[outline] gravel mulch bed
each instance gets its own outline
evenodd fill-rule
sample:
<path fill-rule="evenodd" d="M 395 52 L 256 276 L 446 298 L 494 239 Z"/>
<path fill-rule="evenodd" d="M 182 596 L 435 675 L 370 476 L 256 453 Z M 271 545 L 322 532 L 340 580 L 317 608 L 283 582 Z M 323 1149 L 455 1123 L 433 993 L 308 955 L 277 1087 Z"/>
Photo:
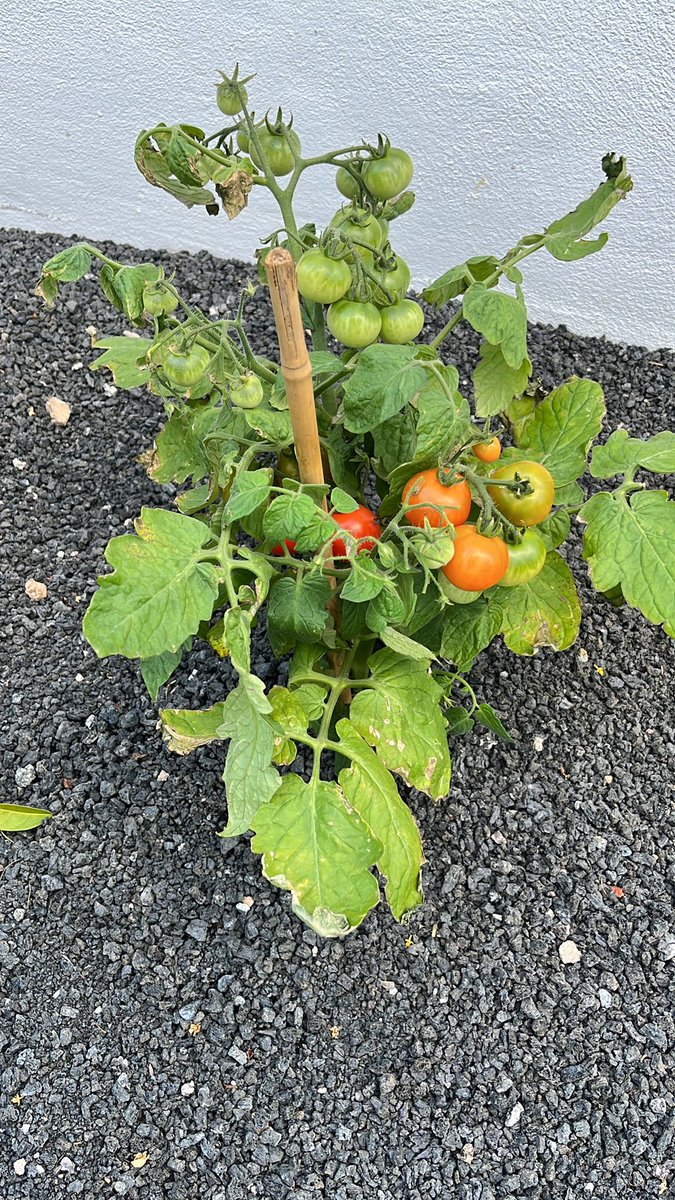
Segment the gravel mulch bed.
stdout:
<path fill-rule="evenodd" d="M 185 760 L 169 755 L 160 742 L 156 712 L 132 663 L 97 660 L 79 631 L 107 541 L 147 504 L 168 501 L 135 461 L 161 425 L 158 400 L 111 390 L 109 377 L 90 373 L 89 325 L 106 332 L 122 328 L 92 282 L 66 289 L 55 313 L 46 313 L 31 294 L 41 263 L 67 240 L 9 230 L 0 234 L 2 305 L 0 584 L 3 608 L 2 797 L 51 808 L 55 819 L 40 830 L 0 841 L 0 1193 L 9 1200 L 128 1197 L 149 1200 L 241 1200 L 245 1197 L 409 1198 L 599 1200 L 668 1195 L 675 1169 L 672 1056 L 675 944 L 672 783 L 674 650 L 665 635 L 627 608 L 616 611 L 583 589 L 586 606 L 580 642 L 569 654 L 517 659 L 497 646 L 481 657 L 471 681 L 506 717 L 518 740 L 508 748 L 483 731 L 457 744 L 452 796 L 438 807 L 414 797 L 428 855 L 425 907 L 404 931 L 381 908 L 346 942 L 323 942 L 291 916 L 288 898 L 262 880 L 246 839 L 224 843 L 223 753 L 207 748 Z M 675 355 L 574 336 L 564 329 L 532 329 L 534 370 L 550 385 L 575 372 L 601 380 L 612 421 L 643 435 L 667 425 L 675 391 Z M 176 269 L 178 284 L 193 301 L 232 309 L 249 267 L 209 257 L 147 254 Z M 222 695 L 229 672 L 204 649 L 182 670 L 170 702 L 197 707 Z M 250 305 L 253 341 L 266 354 L 274 351 L 270 312 L 262 294 Z M 475 338 L 467 331 L 448 347 L 465 375 L 476 354 Z M 44 404 L 54 394 L 73 406 L 65 429 L 51 423 Z M 271 683 L 277 674 L 261 636 L 256 645 L 257 669 Z M 29 577 L 47 584 L 48 599 L 33 603 L 23 591 Z M 570 938 L 582 952 L 579 964 L 563 965 L 558 947 Z"/>

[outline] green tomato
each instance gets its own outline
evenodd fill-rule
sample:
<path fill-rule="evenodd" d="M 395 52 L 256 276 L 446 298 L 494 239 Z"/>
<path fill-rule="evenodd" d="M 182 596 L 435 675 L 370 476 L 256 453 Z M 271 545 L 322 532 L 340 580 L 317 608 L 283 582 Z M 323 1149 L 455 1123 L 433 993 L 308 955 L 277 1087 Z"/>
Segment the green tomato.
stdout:
<path fill-rule="evenodd" d="M 422 534 L 411 539 L 409 543 L 412 547 L 418 561 L 429 570 L 434 570 L 444 566 L 451 561 L 455 551 L 454 538 L 451 534 L 441 532 L 435 536 L 426 536 Z"/>
<path fill-rule="evenodd" d="M 300 139 L 293 129 L 287 129 L 287 135 L 271 131 L 264 124 L 258 131 L 258 137 L 261 148 L 271 172 L 276 176 L 285 176 L 291 172 L 295 164 L 294 152 L 299 155 L 301 148 Z M 253 161 L 258 167 L 262 167 L 262 161 L 259 156 L 255 145 L 251 143 L 248 151 Z"/>
<path fill-rule="evenodd" d="M 527 529 L 520 543 L 514 544 L 508 543 L 509 557 L 509 566 L 505 574 L 499 582 L 499 586 L 511 587 L 530 582 L 542 571 L 545 562 L 547 553 L 547 546 L 540 534 L 534 529 Z"/>
<path fill-rule="evenodd" d="M 351 287 L 352 277 L 348 264 L 343 260 L 336 260 L 323 253 L 321 249 L 315 247 L 305 252 L 299 262 L 297 268 L 297 284 L 300 294 L 307 300 L 323 304 L 330 304 L 342 298 Z"/>
<path fill-rule="evenodd" d="M 161 284 L 149 284 L 143 288 L 143 308 L 148 315 L 155 316 L 171 314 L 178 307 L 178 297 Z"/>
<path fill-rule="evenodd" d="M 406 151 L 390 146 L 382 156 L 370 159 L 363 165 L 363 179 L 368 190 L 376 199 L 384 201 L 396 197 L 407 188 L 412 180 L 414 169 L 412 160 Z"/>
<path fill-rule="evenodd" d="M 488 491 L 494 504 L 505 517 L 518 527 L 528 527 L 540 524 L 550 513 L 554 501 L 555 483 L 550 473 L 543 464 L 529 460 L 521 460 L 508 463 L 495 470 L 486 482 Z M 490 486 L 490 479 L 499 480 L 528 480 L 531 488 L 530 494 L 520 496 L 504 487 Z"/>
<path fill-rule="evenodd" d="M 239 113 L 248 101 L 248 94 L 246 88 L 242 86 L 236 87 L 229 81 L 225 80 L 217 85 L 216 100 L 218 107 L 222 113 L 229 116 L 233 116 Z"/>
<path fill-rule="evenodd" d="M 331 226 L 338 228 L 345 238 L 366 244 L 356 246 L 357 251 L 362 255 L 372 257 L 372 250 L 380 249 L 385 239 L 383 229 L 379 219 L 373 214 L 367 211 L 350 206 L 337 213 L 331 222 Z"/>
<path fill-rule="evenodd" d="M 411 300 L 405 299 L 381 309 L 381 336 L 383 341 L 392 344 L 405 344 L 413 341 L 420 333 L 424 324 L 424 312 L 418 303 Z"/>
<path fill-rule="evenodd" d="M 380 313 L 374 304 L 342 299 L 330 306 L 327 315 L 328 328 L 335 338 L 344 345 L 351 348 L 362 348 L 373 343 L 379 335 L 381 323 Z"/>
<path fill-rule="evenodd" d="M 248 132 L 246 128 L 242 127 L 237 131 L 236 138 L 239 149 L 244 153 L 248 154 L 250 150 L 250 140 Z"/>
<path fill-rule="evenodd" d="M 342 166 L 338 168 L 336 175 L 336 185 L 341 194 L 350 200 L 354 200 L 357 196 L 359 191 L 359 187 L 357 182 L 353 176 L 346 168 Z"/>
<path fill-rule="evenodd" d="M 188 351 L 181 350 L 175 345 L 170 345 L 167 351 L 162 354 L 161 363 L 165 374 L 170 384 L 178 390 L 188 390 L 201 381 L 205 373 L 211 357 L 208 350 L 202 346 L 195 344 Z"/>
<path fill-rule="evenodd" d="M 481 595 L 482 591 L 470 591 L 458 588 L 447 579 L 442 570 L 440 570 L 437 575 L 438 582 L 443 593 L 452 603 L 462 605 L 471 603 Z"/>
<path fill-rule="evenodd" d="M 246 373 L 235 383 L 229 386 L 229 397 L 232 404 L 237 407 L 244 409 L 256 409 L 261 403 L 264 395 L 262 383 L 258 377 L 252 373 Z"/>
<path fill-rule="evenodd" d="M 410 270 L 404 259 L 398 255 L 395 255 L 396 263 L 392 269 L 382 272 L 380 276 L 380 288 L 386 288 L 388 293 L 397 301 L 404 298 L 410 285 Z M 386 306 L 391 302 L 379 287 L 374 296 L 375 302 Z"/>

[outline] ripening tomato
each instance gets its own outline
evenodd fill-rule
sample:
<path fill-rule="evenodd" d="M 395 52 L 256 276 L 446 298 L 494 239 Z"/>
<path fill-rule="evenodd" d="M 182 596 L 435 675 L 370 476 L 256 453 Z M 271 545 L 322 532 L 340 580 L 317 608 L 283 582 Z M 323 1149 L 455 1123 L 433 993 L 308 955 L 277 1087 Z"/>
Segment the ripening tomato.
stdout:
<path fill-rule="evenodd" d="M 229 397 L 232 404 L 236 407 L 244 409 L 255 409 L 261 404 L 264 395 L 263 386 L 259 378 L 251 372 L 245 374 L 229 387 Z"/>
<path fill-rule="evenodd" d="M 495 471 L 490 478 L 497 480 L 510 480 L 527 479 L 533 490 L 529 495 L 518 496 L 514 492 L 502 487 L 491 487 L 488 480 L 488 491 L 494 504 L 506 518 L 519 527 L 538 526 L 549 514 L 553 505 L 555 486 L 551 473 L 541 464 L 527 459 L 506 464 Z"/>
<path fill-rule="evenodd" d="M 462 591 L 482 591 L 499 583 L 504 576 L 509 566 L 509 549 L 501 537 L 487 537 L 477 532 L 475 525 L 462 525 L 455 533 L 455 555 L 442 570 L 447 580 Z"/>
<path fill-rule="evenodd" d="M 189 389 L 199 382 L 203 378 L 211 356 L 206 348 L 197 344 L 193 345 L 189 350 L 183 350 L 173 344 L 162 355 L 161 364 L 169 383 L 177 389 Z"/>
<path fill-rule="evenodd" d="M 397 196 L 407 188 L 412 180 L 414 168 L 412 160 L 406 151 L 390 146 L 381 156 L 372 158 L 365 162 L 363 168 L 363 178 L 369 192 L 378 200 L 388 200 Z"/>
<path fill-rule="evenodd" d="M 509 544 L 509 567 L 500 582 L 500 586 L 511 587 L 530 582 L 540 573 L 546 560 L 547 548 L 542 537 L 535 528 L 527 529 L 521 541 L 516 544 Z"/>
<path fill-rule="evenodd" d="M 451 525 L 460 526 L 468 519 L 472 501 L 470 485 L 464 479 L 449 486 L 440 483 L 436 468 L 428 468 L 413 476 L 404 487 L 403 494 L 403 502 L 417 506 L 406 512 L 406 520 L 414 526 L 423 527 L 426 519 L 432 527 Z M 442 509 L 443 516 L 436 508 L 426 507 L 432 504 Z"/>
<path fill-rule="evenodd" d="M 409 299 L 403 299 L 392 305 L 380 309 L 381 323 L 381 337 L 384 342 L 391 344 L 405 344 L 413 341 L 420 333 L 424 324 L 424 312 L 418 303 Z"/>
<path fill-rule="evenodd" d="M 291 172 L 295 164 L 295 155 L 299 155 L 301 148 L 300 140 L 296 132 L 292 129 L 287 129 L 285 133 L 276 133 L 264 125 L 258 130 L 258 137 L 261 149 L 266 159 L 271 172 L 276 176 L 285 176 Z M 254 143 L 250 143 L 249 149 L 250 157 L 257 166 L 263 166 Z"/>
<path fill-rule="evenodd" d="M 348 514 L 338 513 L 333 514 L 334 520 L 344 529 L 358 539 L 363 538 L 379 538 L 381 531 L 381 527 L 373 512 L 365 506 L 360 505 L 356 510 Z M 347 549 L 344 539 L 337 537 L 333 540 L 332 547 L 333 553 L 336 558 L 347 556 Z M 377 543 L 373 540 L 368 540 L 359 545 L 358 552 L 360 554 L 372 550 Z"/>
<path fill-rule="evenodd" d="M 306 251 L 302 256 L 297 266 L 297 287 L 304 299 L 323 304 L 331 304 L 345 296 L 352 283 L 352 275 L 347 262 L 329 257 L 317 246 Z"/>
<path fill-rule="evenodd" d="M 327 322 L 329 330 L 337 340 L 347 347 L 354 348 L 362 348 L 374 342 L 380 333 L 381 319 L 378 309 L 371 303 L 341 299 L 329 307 L 327 314 Z"/>
<path fill-rule="evenodd" d="M 494 436 L 487 441 L 475 444 L 472 449 L 474 455 L 481 461 L 485 463 L 491 463 L 499 459 L 502 449 L 501 442 L 498 436 Z"/>

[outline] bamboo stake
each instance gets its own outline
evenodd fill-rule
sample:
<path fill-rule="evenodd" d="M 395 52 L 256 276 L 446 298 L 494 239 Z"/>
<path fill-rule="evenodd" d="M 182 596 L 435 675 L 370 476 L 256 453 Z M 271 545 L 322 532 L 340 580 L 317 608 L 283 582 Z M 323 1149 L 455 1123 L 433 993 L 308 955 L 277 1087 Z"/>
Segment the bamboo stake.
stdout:
<path fill-rule="evenodd" d="M 280 349 L 281 369 L 285 381 L 300 476 L 302 483 L 323 485 L 324 479 L 312 381 L 312 369 L 306 342 L 297 288 L 294 262 L 289 250 L 278 247 L 271 251 L 265 261 Z"/>

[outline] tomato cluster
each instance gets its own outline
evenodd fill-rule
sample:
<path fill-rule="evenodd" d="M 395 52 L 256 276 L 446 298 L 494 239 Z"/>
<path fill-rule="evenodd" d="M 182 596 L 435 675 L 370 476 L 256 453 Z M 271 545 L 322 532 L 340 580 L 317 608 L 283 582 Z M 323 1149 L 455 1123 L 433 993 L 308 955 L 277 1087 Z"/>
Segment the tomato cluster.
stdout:
<path fill-rule="evenodd" d="M 413 176 L 413 162 L 404 150 L 388 145 L 366 159 L 356 158 L 337 169 L 336 184 L 349 203 L 336 213 L 319 245 L 306 251 L 297 267 L 298 289 L 305 300 L 328 306 L 327 325 L 334 337 L 348 348 L 362 349 L 379 339 L 390 344 L 407 344 L 419 336 L 424 324 L 424 314 L 420 305 L 406 297 L 410 282 L 410 270 L 404 259 L 394 251 L 389 240 L 389 225 L 382 212 L 383 206 L 407 188 Z"/>
<path fill-rule="evenodd" d="M 523 460 L 498 467 L 486 480 L 487 490 L 495 506 L 510 523 L 526 530 L 521 540 L 512 544 L 497 535 L 487 536 L 468 520 L 473 502 L 471 487 L 465 478 L 445 485 L 435 468 L 420 471 L 409 480 L 403 491 L 407 522 L 419 528 L 454 527 L 454 553 L 441 569 L 439 579 L 442 590 L 454 603 L 467 603 L 492 586 L 517 586 L 532 581 L 543 568 L 547 553 L 545 541 L 533 526 L 541 523 L 550 513 L 554 497 L 554 482 L 548 470 L 540 463 Z M 473 453 L 485 462 L 496 461 L 502 451 L 499 438 L 475 444 Z M 490 480 L 528 483 L 520 490 L 490 484 Z"/>

